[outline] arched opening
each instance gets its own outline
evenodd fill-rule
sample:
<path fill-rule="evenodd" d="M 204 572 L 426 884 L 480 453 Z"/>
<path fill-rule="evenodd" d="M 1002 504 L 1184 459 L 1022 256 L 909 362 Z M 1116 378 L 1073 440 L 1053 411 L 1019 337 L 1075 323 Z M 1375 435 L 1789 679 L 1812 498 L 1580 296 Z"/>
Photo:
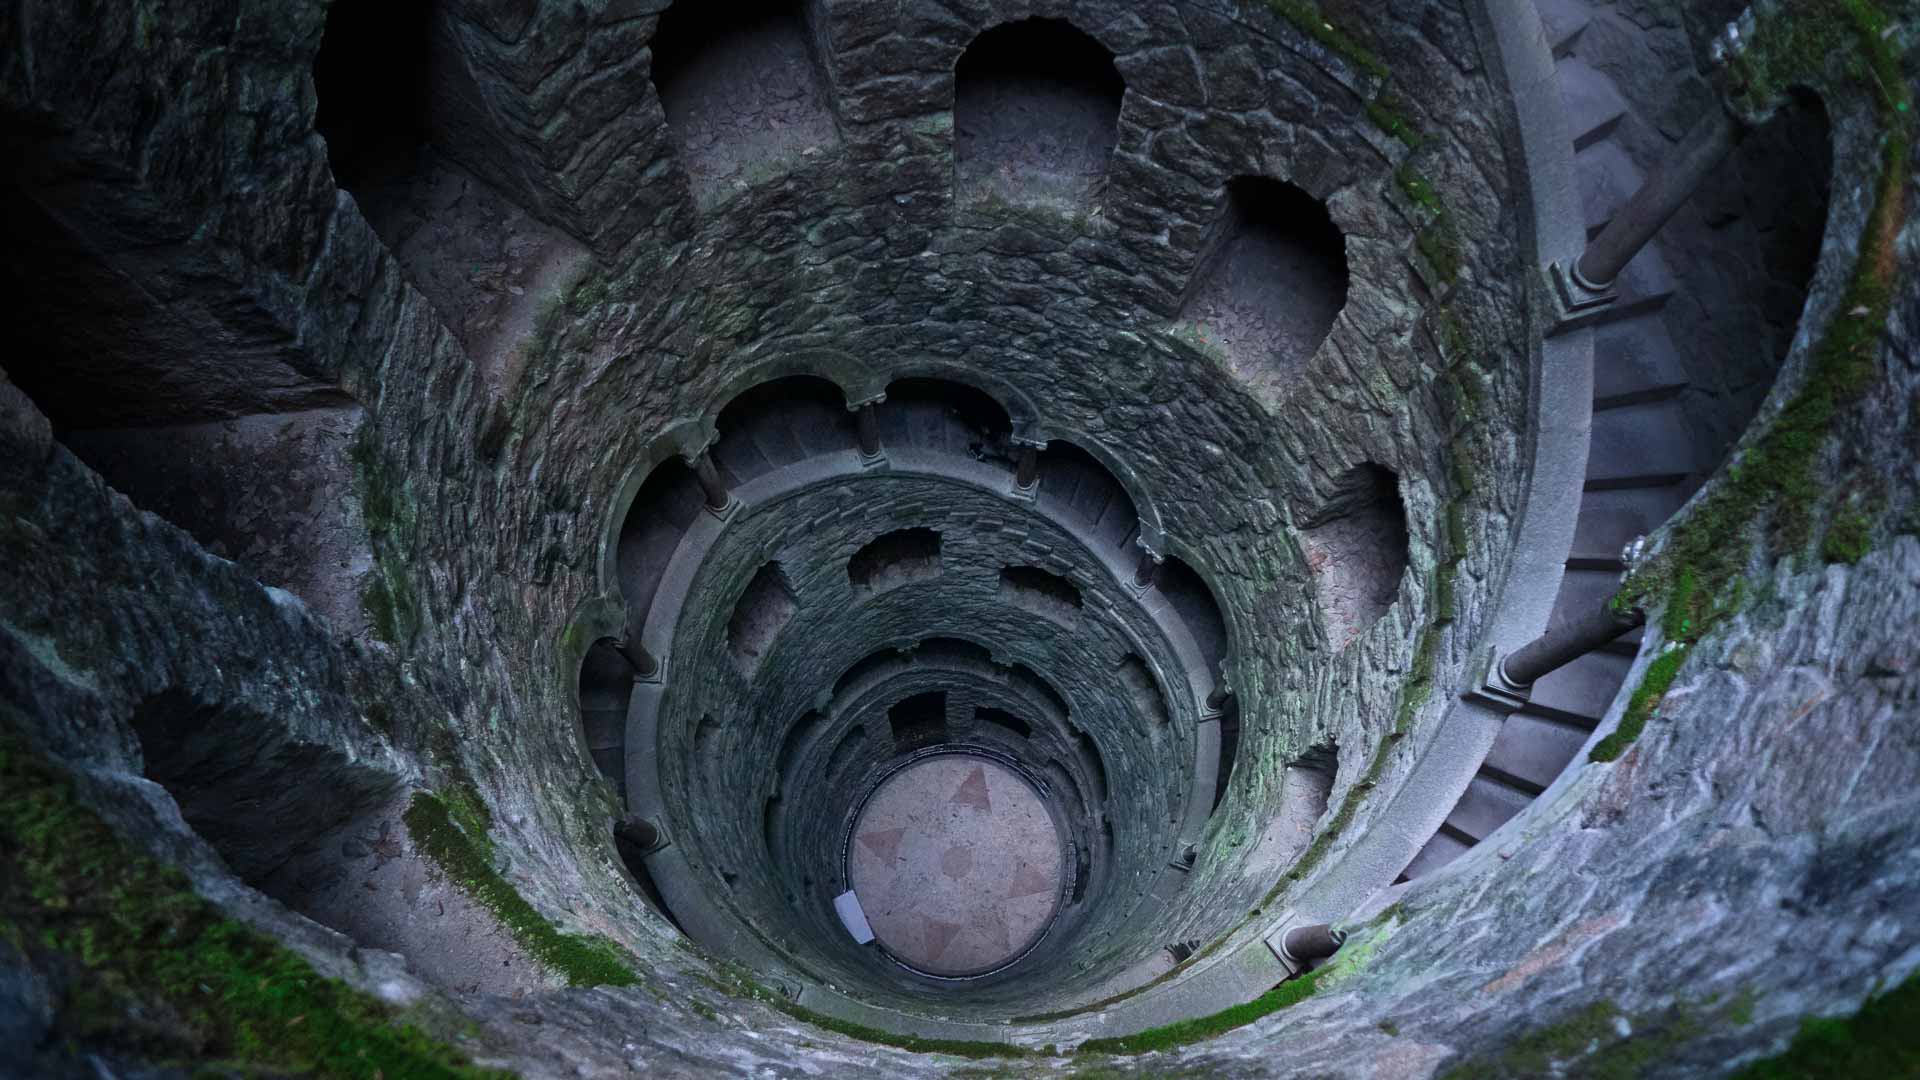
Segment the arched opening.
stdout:
<path fill-rule="evenodd" d="M 686 171 L 697 206 L 710 209 L 778 165 L 790 167 L 840 145 L 827 85 L 811 46 L 816 35 L 806 22 L 806 6 L 789 0 L 762 0 L 725 4 L 680 0 L 665 11 L 650 45 L 653 57 L 652 76 L 662 104 L 677 158 Z"/>
<path fill-rule="evenodd" d="M 398 186 L 402 195 L 417 171 L 430 134 L 427 113 L 432 73 L 433 8 L 428 2 L 383 3 L 378 0 L 338 0 L 328 10 L 325 30 L 313 70 L 317 104 L 314 127 L 327 143 L 329 161 L 338 184 L 364 203 L 365 198 Z"/>
<path fill-rule="evenodd" d="M 1324 204 L 1290 183 L 1263 177 L 1239 177 L 1226 184 L 1226 208 L 1213 227 L 1182 304 L 1181 319 L 1196 325 L 1207 342 L 1221 350 L 1232 368 L 1246 380 L 1260 382 L 1298 371 L 1318 350 L 1346 302 L 1349 280 L 1344 236 L 1334 224 Z"/>
<path fill-rule="evenodd" d="M 1104 464 L 1076 444 L 1057 439 L 1051 441 L 1038 458 L 1038 505 L 1058 519 L 1073 522 L 1096 546 L 1128 547 L 1139 530 L 1140 518 L 1131 495 Z"/>
<path fill-rule="evenodd" d="M 614 787 L 624 806 L 626 796 L 625 742 L 627 714 L 633 688 L 634 670 L 619 653 L 610 639 L 600 639 L 591 646 L 582 662 L 579 678 L 579 706 L 585 739 L 596 768 Z"/>
<path fill-rule="evenodd" d="M 1096 202 L 1109 168 L 1125 86 L 1106 47 L 1064 20 L 1032 18 L 999 25 L 977 36 L 956 64 L 954 119 L 957 194 L 966 201 L 1049 205 L 1070 211 Z"/>
<path fill-rule="evenodd" d="M 719 437 L 712 448 L 713 460 L 730 486 L 737 486 L 760 475 L 815 456 L 847 450 L 855 446 L 851 414 L 844 406 L 844 395 L 831 381 L 804 374 L 772 380 L 743 392 L 722 408 L 715 421 Z"/>
<path fill-rule="evenodd" d="M 996 461 L 1011 469 L 1012 459 L 1008 438 L 1013 428 L 1006 408 L 982 390 L 956 382 L 926 378 L 906 378 L 890 384 L 877 414 L 883 446 L 898 448 L 910 448 Z"/>
<path fill-rule="evenodd" d="M 703 511 L 706 502 L 693 473 L 681 458 L 674 456 L 657 465 L 638 489 L 619 534 L 617 562 L 620 588 L 629 612 L 629 625 L 642 627 L 669 562 L 689 527 Z"/>
<path fill-rule="evenodd" d="M 1212 591 L 1203 578 L 1186 563 L 1176 557 L 1167 557 L 1159 569 L 1156 580 L 1157 586 L 1191 636 L 1206 670 L 1217 675 L 1221 660 L 1226 656 L 1228 641 L 1224 617 Z"/>
<path fill-rule="evenodd" d="M 1409 561 L 1409 531 L 1396 473 L 1375 463 L 1362 463 L 1338 477 L 1328 500 L 1302 523 L 1302 545 L 1330 643 L 1337 651 L 1370 629 L 1395 601 Z"/>

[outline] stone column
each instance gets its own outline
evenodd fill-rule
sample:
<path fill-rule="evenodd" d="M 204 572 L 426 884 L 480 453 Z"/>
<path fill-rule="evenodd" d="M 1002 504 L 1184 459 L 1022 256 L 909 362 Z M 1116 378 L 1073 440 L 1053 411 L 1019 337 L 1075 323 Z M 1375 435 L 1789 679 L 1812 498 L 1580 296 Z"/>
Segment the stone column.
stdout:
<path fill-rule="evenodd" d="M 615 833 L 622 840 L 632 845 L 643 854 L 650 854 L 668 846 L 663 832 L 653 820 L 635 815 L 620 820 L 615 827 Z"/>
<path fill-rule="evenodd" d="M 880 450 L 880 436 L 877 420 L 877 406 L 870 402 L 854 408 L 859 448 L 863 457 L 877 457 Z"/>
<path fill-rule="evenodd" d="M 1571 267 L 1553 266 L 1552 275 L 1563 303 L 1572 310 L 1612 302 L 1614 284 L 1619 274 L 1725 159 L 1745 131 L 1741 122 L 1718 104 L 1690 130 L 1668 157 L 1654 169 L 1635 193 L 1613 215 L 1606 226 Z"/>
<path fill-rule="evenodd" d="M 1645 613 L 1638 609 L 1623 613 L 1614 611 L 1610 605 L 1602 604 L 1597 609 L 1548 632 L 1504 658 L 1500 665 L 1500 675 L 1511 687 L 1529 687 L 1539 678 L 1643 625 L 1645 621 Z"/>
<path fill-rule="evenodd" d="M 660 663 L 640 642 L 637 634 L 630 634 L 626 638 L 615 641 L 614 645 L 617 652 L 632 667 L 636 679 L 645 681 L 654 679 L 660 673 Z"/>
<path fill-rule="evenodd" d="M 1163 557 L 1142 545 L 1132 584 L 1135 589 L 1143 592 L 1153 587 L 1156 581 L 1159 569 L 1163 561 Z"/>
<path fill-rule="evenodd" d="M 709 447 L 686 459 L 693 470 L 695 478 L 703 493 L 708 511 L 719 515 L 725 515 L 734 507 L 734 501 L 718 472 Z"/>
<path fill-rule="evenodd" d="M 1037 466 L 1039 447 L 1029 444 L 1020 447 L 1015 476 L 1015 485 L 1023 489 L 1030 489 L 1038 482 Z"/>

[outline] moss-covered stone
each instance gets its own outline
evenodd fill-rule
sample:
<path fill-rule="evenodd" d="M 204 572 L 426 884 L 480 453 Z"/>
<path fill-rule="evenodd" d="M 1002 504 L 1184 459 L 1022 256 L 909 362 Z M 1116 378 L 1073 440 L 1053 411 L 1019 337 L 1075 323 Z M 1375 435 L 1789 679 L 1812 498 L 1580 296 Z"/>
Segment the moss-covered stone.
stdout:
<path fill-rule="evenodd" d="M 158 1064 L 219 1062 L 234 1073 L 356 1077 L 493 1077 L 507 1074 L 475 1068 L 456 1050 L 372 997 L 316 972 L 304 959 L 258 932 L 225 916 L 192 890 L 185 875 L 130 848 L 75 797 L 70 780 L 8 735 L 0 737 L 0 895 L 0 934 L 52 972 L 61 992 L 54 1023 L 58 1035 Z"/>
<path fill-rule="evenodd" d="M 463 807 L 457 816 L 446 801 L 432 793 L 420 792 L 413 797 L 403 817 L 413 841 L 447 876 L 492 913 L 527 953 L 575 986 L 630 985 L 638 980 L 615 944 L 602 938 L 561 932 L 531 907 L 494 867 L 489 859 L 490 843 L 483 833 L 475 838 L 467 830 L 476 826 L 485 829 L 484 810 L 477 815 L 460 798 L 454 801 Z"/>

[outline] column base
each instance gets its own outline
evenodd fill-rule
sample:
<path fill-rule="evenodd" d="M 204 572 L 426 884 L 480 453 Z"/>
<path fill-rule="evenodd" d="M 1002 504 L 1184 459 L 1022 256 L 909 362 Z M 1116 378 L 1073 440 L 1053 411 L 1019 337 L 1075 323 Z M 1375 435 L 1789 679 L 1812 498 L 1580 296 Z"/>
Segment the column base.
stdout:
<path fill-rule="evenodd" d="M 1597 287 L 1580 277 L 1577 266 L 1556 261 L 1548 266 L 1547 270 L 1556 311 L 1556 329 L 1617 302 L 1619 293 L 1612 283 Z"/>
<path fill-rule="evenodd" d="M 1460 695 L 1463 699 L 1490 708 L 1503 714 L 1510 714 L 1524 708 L 1530 701 L 1531 685 L 1518 685 L 1507 680 L 1502 670 L 1502 664 L 1506 655 L 1497 648 L 1489 647 L 1472 670 L 1471 687 Z"/>
<path fill-rule="evenodd" d="M 737 512 L 741 505 L 741 501 L 737 498 L 730 496 L 724 507 L 716 509 L 710 505 L 702 505 L 706 512 L 723 522 L 727 521 Z"/>
<path fill-rule="evenodd" d="M 885 466 L 889 461 L 884 449 L 871 455 L 857 451 L 859 464 L 862 469 L 870 469 Z"/>

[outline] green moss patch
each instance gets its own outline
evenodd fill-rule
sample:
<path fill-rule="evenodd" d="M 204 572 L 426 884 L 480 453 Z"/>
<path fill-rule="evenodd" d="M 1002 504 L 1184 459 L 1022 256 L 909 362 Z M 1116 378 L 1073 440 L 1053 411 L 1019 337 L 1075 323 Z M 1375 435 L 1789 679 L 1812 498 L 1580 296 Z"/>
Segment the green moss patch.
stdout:
<path fill-rule="evenodd" d="M 1915 977 L 1883 995 L 1872 997 L 1850 1018 L 1806 1018 L 1788 1049 L 1778 1056 L 1754 1063 L 1735 1073 L 1735 1080 L 1846 1080 L 1865 1077 L 1920 1077 L 1920 1041 L 1914 1034 L 1920 1030 L 1920 977 Z"/>
<path fill-rule="evenodd" d="M 1836 421 L 1879 380 L 1878 348 L 1889 314 L 1895 269 L 1894 240 L 1905 218 L 1905 177 L 1910 147 L 1909 94 L 1893 44 L 1882 36 L 1888 21 L 1867 0 L 1813 0 L 1757 28 L 1750 47 L 1735 63 L 1756 100 L 1763 100 L 1838 63 L 1877 98 L 1885 131 L 1875 202 L 1839 307 L 1814 346 L 1803 385 L 1725 472 L 1717 486 L 1674 527 L 1661 553 L 1632 572 L 1614 602 L 1619 607 L 1664 605 L 1661 627 L 1670 640 L 1692 643 L 1739 608 L 1744 598 L 1744 577 L 1763 543 L 1780 553 L 1800 551 L 1810 542 L 1822 500 L 1848 485 L 1820 475 L 1819 463 Z M 1833 543 L 1822 551 L 1837 562 L 1863 556 L 1870 541 L 1870 522 L 1840 520 L 1828 533 Z"/>
<path fill-rule="evenodd" d="M 1079 1047 L 1077 1053 L 1136 1054 L 1168 1049 L 1206 1039 L 1249 1024 L 1305 999 L 1313 993 L 1321 976 L 1334 967 L 1328 965 L 1281 984 L 1252 1000 L 1207 1016 L 1185 1020 L 1121 1037 L 1088 1040 Z"/>
<path fill-rule="evenodd" d="M 1351 36 L 1327 20 L 1312 0 L 1265 0 L 1266 5 L 1282 18 L 1326 47 L 1333 53 L 1362 71 L 1379 79 L 1386 79 L 1391 74 L 1385 63 Z"/>
<path fill-rule="evenodd" d="M 1591 1080 L 1633 1080 L 1672 1060 L 1675 1050 L 1714 1031 L 1745 1029 L 1753 1020 L 1753 993 L 1744 991 L 1722 1004 L 1710 998 L 1629 1017 L 1612 1002 L 1600 1001 L 1518 1037 L 1498 1052 L 1463 1060 L 1442 1074 L 1439 1080 L 1518 1080 L 1550 1075 Z M 1869 999 L 1853 1017 L 1806 1019 L 1786 1052 L 1751 1064 L 1734 1074 L 1735 1080 L 1847 1080 L 1871 1077 L 1908 1077 L 1920 1075 L 1920 1044 L 1912 1036 L 1920 1020 L 1920 979 L 1910 979 L 1896 989 Z"/>
<path fill-rule="evenodd" d="M 1863 508 L 1849 507 L 1837 514 L 1830 523 L 1822 542 L 1822 557 L 1828 562 L 1851 564 L 1858 562 L 1872 547 L 1874 517 Z"/>
<path fill-rule="evenodd" d="M 158 1064 L 202 1065 L 222 1073 L 364 1077 L 477 1078 L 507 1075 L 472 1067 L 457 1050 L 400 1017 L 396 1010 L 372 997 L 318 973 L 305 960 L 257 931 L 227 917 L 192 891 L 186 876 L 124 844 L 101 819 L 76 800 L 68 777 L 6 735 L 0 738 L 0 903 L 0 934 L 45 966 L 58 992 L 55 1035 L 87 1049 L 109 1049 Z"/>
<path fill-rule="evenodd" d="M 1664 652 L 1649 664 L 1640 682 L 1633 691 L 1619 725 L 1590 750 L 1589 759 L 1598 762 L 1614 761 L 1639 737 L 1649 719 L 1655 714 L 1664 695 L 1671 686 L 1686 657 L 1687 651 L 1684 647 L 1673 647 Z"/>
<path fill-rule="evenodd" d="M 489 854 L 491 846 L 484 832 L 486 818 L 465 806 L 457 815 L 441 797 L 423 791 L 413 796 L 403 818 L 415 844 L 454 882 L 494 915 L 528 954 L 575 986 L 631 985 L 637 981 L 616 944 L 596 936 L 563 933 L 545 919 L 494 868 Z M 456 821 L 483 829 L 479 836 L 472 836 Z"/>
<path fill-rule="evenodd" d="M 943 1054 L 973 1059 L 1051 1057 L 1049 1052 L 1002 1043 L 910 1036 L 875 1028 L 808 1010 L 753 980 L 746 971 L 732 964 L 709 959 L 719 977 L 711 984 L 729 995 L 767 1005 L 796 1020 L 861 1041 L 890 1046 L 918 1053 Z"/>

